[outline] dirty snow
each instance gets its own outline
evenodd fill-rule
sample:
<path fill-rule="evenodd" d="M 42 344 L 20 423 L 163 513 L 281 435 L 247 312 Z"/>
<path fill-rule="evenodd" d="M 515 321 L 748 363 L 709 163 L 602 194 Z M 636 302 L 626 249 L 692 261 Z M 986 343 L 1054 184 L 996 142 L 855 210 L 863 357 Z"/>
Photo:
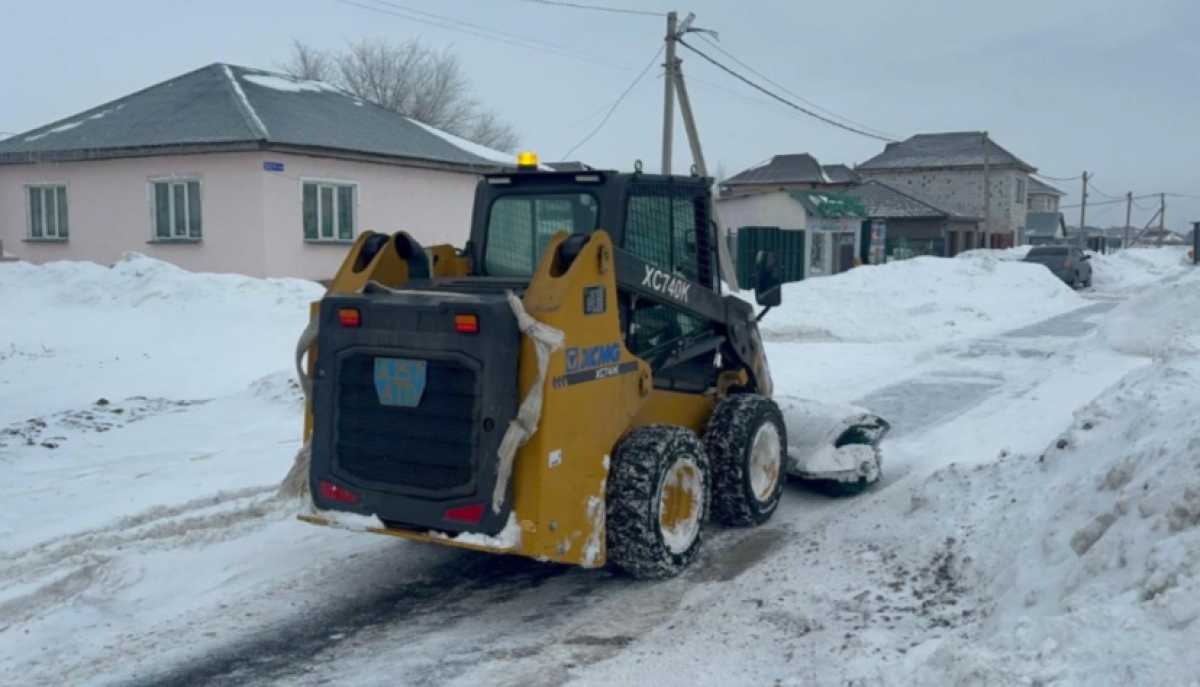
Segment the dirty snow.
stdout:
<path fill-rule="evenodd" d="M 436 539 L 446 539 L 459 543 L 499 550 L 512 550 L 517 548 L 521 541 L 521 528 L 515 513 L 511 512 L 505 526 L 500 532 L 493 536 L 477 533 L 464 532 L 453 535 L 437 532 L 428 532 L 429 536 Z"/>
<path fill-rule="evenodd" d="M 0 494 L 0 684 L 318 684 L 353 676 L 361 683 L 445 684 L 1114 685 L 1192 685 L 1200 671 L 1195 642 L 1200 612 L 1200 328 L 1186 315 L 1200 296 L 1200 273 L 1178 261 L 1178 250 L 1098 259 L 1096 289 L 1078 295 L 1029 266 L 1001 259 L 915 260 L 790 286 L 790 313 L 800 324 L 767 344 L 778 389 L 785 393 L 864 407 L 892 421 L 880 485 L 855 500 L 829 500 L 789 483 L 775 519 L 756 529 L 705 528 L 705 545 L 693 568 L 676 580 L 641 584 L 609 571 L 575 569 L 303 524 L 274 492 L 299 446 L 301 395 L 290 371 L 292 347 L 321 288 L 308 282 L 192 273 L 135 254 L 110 267 L 83 263 L 0 263 L 0 464 L 8 470 Z M 1119 259 L 1111 290 L 1101 289 L 1101 263 Z M 868 308 L 874 329 L 851 312 Z"/>

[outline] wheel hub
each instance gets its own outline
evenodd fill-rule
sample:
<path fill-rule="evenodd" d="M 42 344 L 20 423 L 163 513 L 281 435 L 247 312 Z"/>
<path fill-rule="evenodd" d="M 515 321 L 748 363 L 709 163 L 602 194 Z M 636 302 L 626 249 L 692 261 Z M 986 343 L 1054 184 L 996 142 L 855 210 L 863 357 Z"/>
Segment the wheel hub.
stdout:
<path fill-rule="evenodd" d="M 703 498 L 703 485 L 699 468 L 691 458 L 679 458 L 671 465 L 663 479 L 659 500 L 659 524 L 664 542 L 672 554 L 680 554 L 688 550 L 692 545 L 699 533 Z"/>
<path fill-rule="evenodd" d="M 756 432 L 752 441 L 750 453 L 750 479 L 751 489 L 756 499 L 761 502 L 767 502 L 773 493 L 779 480 L 782 466 L 782 447 L 779 432 L 773 423 L 765 422 Z"/>

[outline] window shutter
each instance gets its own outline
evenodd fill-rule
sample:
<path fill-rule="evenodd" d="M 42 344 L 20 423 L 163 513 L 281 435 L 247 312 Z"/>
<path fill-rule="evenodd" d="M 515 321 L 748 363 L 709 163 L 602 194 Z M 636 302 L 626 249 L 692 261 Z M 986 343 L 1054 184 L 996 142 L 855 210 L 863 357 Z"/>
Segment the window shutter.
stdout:
<path fill-rule="evenodd" d="M 170 238 L 171 234 L 170 229 L 170 193 L 169 184 L 161 182 L 154 184 L 155 233 L 156 238 L 161 239 Z"/>
<path fill-rule="evenodd" d="M 59 225 L 59 237 L 66 238 L 69 236 L 67 198 L 66 187 L 58 187 L 56 195 L 57 199 L 57 210 Z"/>
<path fill-rule="evenodd" d="M 202 237 L 200 186 L 199 182 L 190 180 L 187 184 L 188 210 L 188 237 L 198 239 Z"/>
<path fill-rule="evenodd" d="M 43 235 L 42 223 L 41 193 L 39 188 L 29 187 L 30 238 L 41 238 Z"/>
<path fill-rule="evenodd" d="M 337 230 L 339 239 L 349 240 L 353 238 L 355 228 L 354 225 L 354 187 L 350 186 L 340 186 L 337 188 L 338 198 L 338 226 Z"/>
<path fill-rule="evenodd" d="M 317 203 L 317 188 L 315 184 L 304 183 L 303 186 L 303 228 L 304 238 L 308 240 L 314 240 L 318 238 Z"/>

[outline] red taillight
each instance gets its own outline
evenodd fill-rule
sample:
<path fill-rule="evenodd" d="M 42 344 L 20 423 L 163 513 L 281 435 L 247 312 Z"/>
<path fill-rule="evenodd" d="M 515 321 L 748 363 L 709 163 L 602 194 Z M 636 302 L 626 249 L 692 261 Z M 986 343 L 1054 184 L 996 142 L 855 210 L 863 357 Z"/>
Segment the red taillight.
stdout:
<path fill-rule="evenodd" d="M 456 314 L 454 322 L 456 331 L 460 333 L 469 334 L 475 334 L 479 332 L 479 325 L 477 316 L 473 314 Z"/>
<path fill-rule="evenodd" d="M 359 327 L 361 324 L 361 312 L 356 308 L 342 308 L 338 310 L 338 317 L 342 326 L 347 327 Z"/>
<path fill-rule="evenodd" d="M 484 511 L 484 504 L 480 503 L 451 508 L 445 511 L 443 518 L 449 521 L 455 521 L 473 524 L 477 524 L 481 521 Z"/>
<path fill-rule="evenodd" d="M 320 495 L 323 500 L 345 503 L 354 503 L 358 502 L 359 498 L 357 494 L 345 488 L 328 481 L 323 480 L 319 482 L 319 491 Z"/>

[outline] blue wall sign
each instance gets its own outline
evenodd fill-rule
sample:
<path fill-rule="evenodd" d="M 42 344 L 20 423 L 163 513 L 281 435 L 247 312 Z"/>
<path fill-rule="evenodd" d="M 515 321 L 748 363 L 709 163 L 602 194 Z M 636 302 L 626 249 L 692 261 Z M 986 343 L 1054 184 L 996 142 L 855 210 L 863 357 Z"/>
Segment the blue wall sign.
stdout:
<path fill-rule="evenodd" d="M 263 161 L 263 167 L 264 171 L 271 172 L 283 172 L 285 168 L 284 162 Z"/>

